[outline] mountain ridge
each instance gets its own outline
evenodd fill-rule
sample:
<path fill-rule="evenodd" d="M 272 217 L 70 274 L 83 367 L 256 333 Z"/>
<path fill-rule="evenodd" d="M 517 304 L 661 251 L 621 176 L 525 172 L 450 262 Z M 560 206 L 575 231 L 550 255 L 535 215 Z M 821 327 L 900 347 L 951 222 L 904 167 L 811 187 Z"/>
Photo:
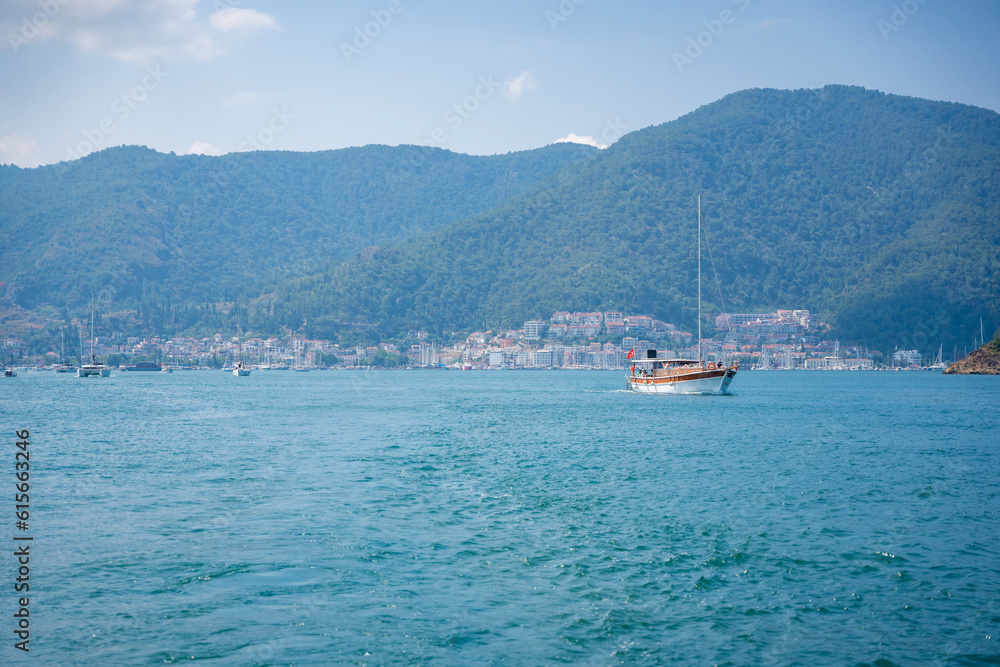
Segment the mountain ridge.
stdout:
<path fill-rule="evenodd" d="M 0 265 L 0 281 L 6 282 L 6 295 L 29 309 L 42 304 L 76 307 L 88 302 L 91 291 L 110 288 L 138 303 L 144 288 L 162 293 L 163 299 L 209 301 L 256 289 L 256 273 L 274 280 L 311 270 L 322 262 L 337 261 L 366 246 L 390 243 L 487 210 L 596 148 L 562 145 L 498 156 L 473 157 L 434 148 L 370 146 L 312 153 L 272 152 L 239 153 L 222 156 L 174 156 L 135 146 L 108 149 L 73 162 L 30 170 L 0 166 L 0 226 L 7 240 Z"/>
<path fill-rule="evenodd" d="M 997 270 L 997 197 L 991 179 L 998 168 L 997 152 L 1000 124 L 996 113 L 956 104 L 941 104 L 849 87 L 830 87 L 817 91 L 741 91 L 676 120 L 628 134 L 594 160 L 569 194 L 527 194 L 456 229 L 443 229 L 343 267 L 326 286 L 296 282 L 293 289 L 316 294 L 312 313 L 365 314 L 369 322 L 395 316 L 394 327 L 463 328 L 510 325 L 559 310 L 632 309 L 692 328 L 693 300 L 696 196 L 704 194 L 708 238 L 706 278 L 715 263 L 724 295 L 706 294 L 710 311 L 789 307 L 811 308 L 830 320 L 848 340 L 928 346 L 943 333 L 972 323 L 977 299 L 988 304 L 987 317 L 996 317 Z M 945 307 L 919 303 L 921 311 L 893 324 L 895 305 L 916 282 L 925 285 Z M 933 234 L 945 235 L 962 253 L 940 252 Z M 462 256 L 451 252 L 445 238 L 463 239 Z M 494 278 L 488 284 L 467 271 L 469 264 Z M 964 275 L 972 280 L 964 294 L 953 278 Z M 970 203 L 961 195 L 971 187 L 982 196 Z M 946 272 L 934 270 L 933 261 L 944 261 Z M 874 302 L 879 312 L 863 312 Z"/>
<path fill-rule="evenodd" d="M 247 324 L 263 331 L 305 328 L 313 336 L 327 335 L 364 321 L 387 335 L 414 327 L 434 330 L 505 327 L 558 310 L 632 309 L 693 329 L 697 194 L 705 199 L 705 311 L 809 308 L 832 324 L 834 336 L 875 345 L 931 348 L 955 338 L 979 316 L 998 325 L 1000 210 L 995 183 L 1000 181 L 1000 115 L 977 107 L 897 96 L 850 86 L 830 86 L 814 90 L 753 89 L 734 93 L 672 121 L 628 133 L 606 150 L 563 144 L 505 156 L 462 156 L 437 149 L 374 146 L 336 151 L 344 178 L 297 177 L 315 154 L 257 153 L 209 157 L 134 154 L 132 169 L 148 180 L 126 177 L 123 168 L 70 170 L 63 179 L 87 197 L 88 219 L 54 227 L 46 218 L 72 212 L 65 198 L 40 196 L 40 204 L 0 220 L 3 230 L 46 222 L 56 244 L 35 244 L 26 264 L 49 258 L 15 279 L 6 296 L 35 311 L 77 308 L 89 291 L 76 289 L 76 304 L 51 297 L 65 284 L 115 287 L 110 300 L 137 313 L 136 323 L 178 331 L 228 327 L 230 318 L 213 303 L 252 300 Z M 82 233 L 105 235 L 95 248 L 120 255 L 96 269 L 69 271 L 67 244 Z M 127 222 L 137 231 L 117 246 L 107 238 Z M 0 167 L 0 192 L 5 198 L 17 179 Z M 183 259 L 186 253 L 210 259 L 208 268 Z M 309 205 L 287 194 L 302 186 Z M 180 221 L 188 225 L 177 239 L 168 235 Z M 199 247 L 199 236 L 211 237 L 212 248 Z M 213 252 L 228 252 L 226 261 L 213 259 Z M 11 278 L 0 263 L 0 281 Z"/>

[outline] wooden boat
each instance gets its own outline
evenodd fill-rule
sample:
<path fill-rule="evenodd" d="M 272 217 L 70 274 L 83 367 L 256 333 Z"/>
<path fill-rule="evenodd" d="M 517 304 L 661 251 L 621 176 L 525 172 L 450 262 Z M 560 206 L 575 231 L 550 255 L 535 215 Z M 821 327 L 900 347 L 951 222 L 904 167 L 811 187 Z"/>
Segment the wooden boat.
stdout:
<path fill-rule="evenodd" d="M 628 379 L 629 389 L 641 393 L 705 394 L 726 394 L 738 369 L 737 363 L 726 367 L 722 362 L 707 362 L 694 359 L 662 359 L 657 356 L 657 350 L 647 350 L 646 358 L 633 361 Z"/>
<path fill-rule="evenodd" d="M 698 359 L 660 359 L 655 349 L 646 350 L 644 358 L 635 359 L 631 365 L 631 371 L 627 379 L 627 389 L 641 393 L 698 394 L 726 394 L 738 370 L 738 363 L 727 366 L 720 362 L 707 362 L 702 357 L 701 336 L 701 203 L 699 195 L 698 202 Z M 634 350 L 628 354 L 630 358 L 634 356 Z"/>

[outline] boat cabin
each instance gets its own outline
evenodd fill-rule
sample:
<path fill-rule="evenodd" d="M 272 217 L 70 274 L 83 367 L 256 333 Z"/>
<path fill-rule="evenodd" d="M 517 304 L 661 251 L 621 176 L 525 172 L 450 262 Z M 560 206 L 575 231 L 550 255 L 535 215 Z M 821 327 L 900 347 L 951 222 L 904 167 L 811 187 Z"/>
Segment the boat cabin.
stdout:
<path fill-rule="evenodd" d="M 659 358 L 656 349 L 648 349 L 645 358 L 632 359 L 633 375 L 649 377 L 668 377 L 691 372 L 696 365 L 698 371 L 721 368 L 722 364 L 701 362 L 695 359 L 675 359 Z"/>

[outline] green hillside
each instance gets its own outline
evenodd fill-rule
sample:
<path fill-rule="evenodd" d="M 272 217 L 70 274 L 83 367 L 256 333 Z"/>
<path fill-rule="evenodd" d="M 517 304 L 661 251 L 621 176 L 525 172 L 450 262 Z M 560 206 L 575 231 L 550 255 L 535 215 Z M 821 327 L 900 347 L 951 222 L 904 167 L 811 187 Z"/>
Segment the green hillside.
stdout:
<path fill-rule="evenodd" d="M 630 133 L 606 151 L 566 144 L 501 156 L 475 157 L 430 148 L 374 146 L 316 153 L 258 152 L 215 157 L 166 155 L 135 147 L 110 149 L 74 162 L 30 170 L 0 166 L 1 297 L 21 322 L 40 316 L 54 322 L 82 313 L 91 290 L 100 290 L 103 311 L 119 330 L 204 333 L 235 328 L 232 301 L 245 302 L 244 326 L 262 334 L 291 328 L 327 338 L 363 326 L 391 336 L 416 328 L 438 331 L 510 326 L 560 310 L 621 310 L 649 314 L 694 330 L 697 196 L 702 194 L 705 232 L 704 293 L 706 312 L 809 308 L 834 328 L 829 335 L 886 349 L 915 347 L 927 351 L 966 340 L 982 318 L 991 329 L 1000 325 L 1000 115 L 975 107 L 894 96 L 852 87 L 830 86 L 820 90 L 748 90 L 728 96 L 669 123 Z"/>
<path fill-rule="evenodd" d="M 0 293 L 28 310 L 46 306 L 75 309 L 87 303 L 92 290 L 101 290 L 109 307 L 142 310 L 163 322 L 195 306 L 252 294 L 263 284 L 284 280 L 342 260 L 367 247 L 396 242 L 494 208 L 539 182 L 596 152 L 593 148 L 561 144 L 531 151 L 495 156 L 468 156 L 433 148 L 372 146 L 314 153 L 270 152 L 237 153 L 219 157 L 166 155 L 141 147 L 114 147 L 72 162 L 34 169 L 0 166 L 0 225 L 5 243 L 0 251 Z M 197 324 L 198 312 L 191 310 L 186 325 Z"/>
<path fill-rule="evenodd" d="M 648 314 L 694 328 L 697 196 L 702 194 L 707 243 L 704 255 L 705 299 L 709 311 L 807 308 L 820 314 L 840 338 L 872 345 L 929 348 L 953 342 L 983 317 L 993 326 L 1000 323 L 1000 117 L 993 112 L 967 106 L 887 95 L 858 88 L 830 86 L 818 91 L 751 90 L 733 94 L 675 121 L 629 134 L 559 187 L 513 200 L 497 210 L 287 284 L 275 291 L 291 311 L 284 319 L 312 322 L 315 335 L 328 334 L 344 322 L 371 322 L 389 332 L 418 327 L 434 330 L 509 326 L 562 309 L 617 309 Z"/>

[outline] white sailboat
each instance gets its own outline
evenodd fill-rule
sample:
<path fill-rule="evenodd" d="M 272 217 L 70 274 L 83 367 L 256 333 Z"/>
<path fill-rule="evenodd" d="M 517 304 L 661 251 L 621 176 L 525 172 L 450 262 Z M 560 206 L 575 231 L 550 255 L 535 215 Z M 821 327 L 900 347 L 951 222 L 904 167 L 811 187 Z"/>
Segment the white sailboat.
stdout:
<path fill-rule="evenodd" d="M 701 199 L 699 194 L 698 201 L 698 359 L 660 359 L 655 349 L 647 350 L 645 359 L 633 359 L 630 373 L 627 377 L 627 388 L 638 393 L 675 394 L 727 394 L 738 369 L 738 363 L 727 366 L 720 361 L 714 363 L 703 360 L 701 344 Z M 628 356 L 633 358 L 634 350 Z"/>
<path fill-rule="evenodd" d="M 238 316 L 238 326 L 237 349 L 237 356 L 232 370 L 232 374 L 239 377 L 248 376 L 250 375 L 250 368 L 245 365 L 242 358 L 242 352 L 241 343 L 242 337 L 239 306 L 237 304 Z"/>
<path fill-rule="evenodd" d="M 51 370 L 57 373 L 66 373 L 71 369 L 65 362 L 65 326 L 61 327 L 60 328 L 62 336 L 62 344 L 61 349 L 62 353 L 60 362 L 51 366 Z"/>
<path fill-rule="evenodd" d="M 944 363 L 942 359 L 943 347 L 943 343 L 939 345 L 939 350 L 937 354 L 933 364 L 930 366 L 930 370 L 935 370 L 942 371 L 947 368 L 947 364 Z"/>
<path fill-rule="evenodd" d="M 95 308 L 95 301 L 92 296 L 91 321 L 91 335 L 90 340 L 91 358 L 90 363 L 81 364 L 77 371 L 77 378 L 92 377 L 110 377 L 110 368 L 97 362 L 96 355 L 96 341 L 94 332 Z"/>
<path fill-rule="evenodd" d="M 304 347 L 305 343 L 305 338 L 301 341 L 296 341 L 295 359 L 295 363 L 292 369 L 296 372 L 309 372 L 310 368 L 303 363 L 300 347 Z"/>

